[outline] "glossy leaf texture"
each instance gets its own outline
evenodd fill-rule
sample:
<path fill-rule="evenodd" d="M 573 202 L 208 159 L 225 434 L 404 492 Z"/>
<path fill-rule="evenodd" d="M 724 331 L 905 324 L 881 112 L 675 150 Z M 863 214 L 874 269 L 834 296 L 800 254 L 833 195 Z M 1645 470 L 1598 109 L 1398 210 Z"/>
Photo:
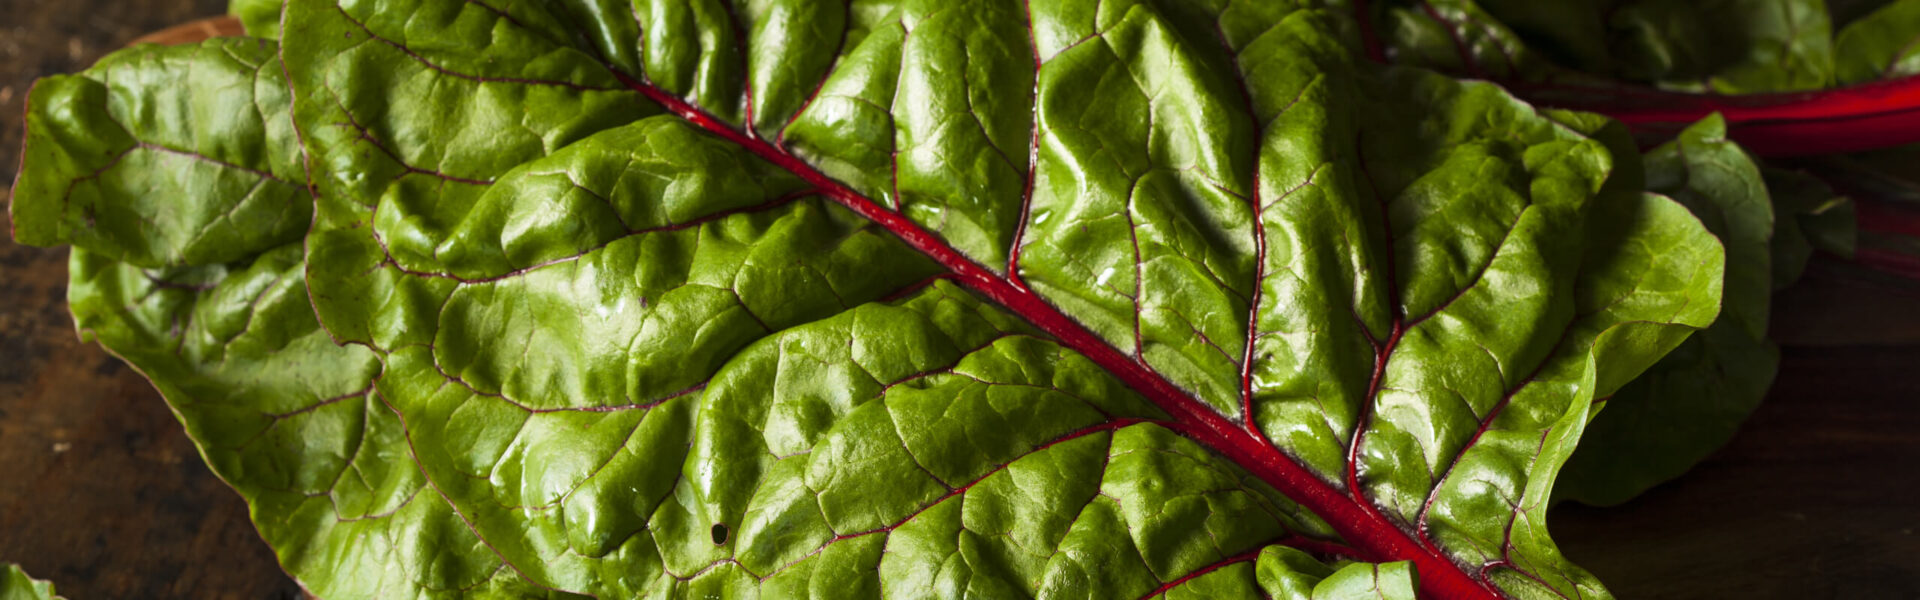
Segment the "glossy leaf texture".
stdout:
<path fill-rule="evenodd" d="M 32 578 L 15 564 L 5 564 L 4 569 L 0 569 L 0 600 L 61 600 L 55 593 L 54 586 L 49 582 Z"/>
<path fill-rule="evenodd" d="M 1779 167 L 1757 168 L 1742 149 L 1724 138 L 1731 134 L 1770 155 L 1795 155 L 1911 141 L 1909 84 L 1898 82 L 1821 93 L 1769 95 L 1905 76 L 1893 55 L 1907 50 L 1902 38 L 1920 35 L 1910 2 L 1835 8 L 1818 1 L 1525 3 L 1483 0 L 1476 2 L 1387 2 L 1368 5 L 1385 57 L 1396 63 L 1425 65 L 1464 75 L 1497 79 L 1538 101 L 1611 113 L 1632 124 L 1643 143 L 1679 138 L 1648 157 L 1651 190 L 1673 194 L 1697 173 L 1709 189 L 1678 194 L 1729 246 L 1728 320 L 1748 322 L 1746 337 L 1724 332 L 1704 334 L 1633 386 L 1594 425 L 1594 438 L 1569 467 L 1562 495 L 1591 503 L 1618 504 L 1661 481 L 1677 476 L 1725 441 L 1770 387 L 1777 356 L 1764 340 L 1767 292 L 1794 282 L 1817 242 L 1830 251 L 1851 255 L 1853 206 L 1816 179 Z M 1648 86 L 1712 94 L 1680 94 L 1657 91 Z M 1688 129 L 1689 115 L 1712 115 Z M 1768 187 L 1775 188 L 1773 207 L 1765 206 Z M 1713 110 L 1726 110 L 1732 125 Z"/>
<path fill-rule="evenodd" d="M 1900 67 L 1920 30 L 1911 3 L 1880 0 L 1775 0 L 1514 2 L 1503 0 L 1389 0 L 1383 3 L 1345 0 L 1334 3 L 1356 16 L 1367 53 L 1374 61 L 1424 66 L 1466 77 L 1495 80 L 1539 105 L 1601 113 L 1627 123 L 1646 147 L 1670 140 L 1688 125 L 1719 112 L 1729 121 L 1729 136 L 1757 155 L 1775 158 L 1867 151 L 1907 144 L 1920 137 L 1920 80 Z"/>
<path fill-rule="evenodd" d="M 1493 86 L 1365 62 L 1354 25 L 1343 12 L 1284 3 L 1088 2 L 519 2 L 293 0 L 283 8 L 279 71 L 259 67 L 254 81 L 284 81 L 280 116 L 256 132 L 195 114 L 189 88 L 94 70 L 88 103 L 33 101 L 26 185 L 14 205 L 26 242 L 74 244 L 72 303 L 80 327 L 150 375 L 219 473 L 249 499 L 257 523 L 288 569 L 321 597 L 725 596 L 1374 597 L 1605 596 L 1600 583 L 1559 555 L 1543 523 L 1554 480 L 1595 407 L 1719 313 L 1726 250 L 1680 202 L 1642 191 L 1640 163 L 1619 129 L 1592 115 L 1534 109 Z M 250 204 L 237 179 L 283 179 L 314 208 L 293 237 L 242 238 L 205 251 L 173 231 L 101 228 L 91 214 L 201 213 Z M 145 168 L 106 178 L 80 159 L 129 133 L 168 157 L 242 147 L 267 162 L 220 158 L 205 178 L 135 186 Z M 259 39 L 128 54 L 221 65 L 225 46 L 275 47 Z M 174 125 L 199 137 L 160 138 Z"/>
<path fill-rule="evenodd" d="M 282 9 L 285 4 L 283 0 L 229 0 L 228 13 L 238 19 L 248 36 L 275 40 L 279 38 Z"/>
<path fill-rule="evenodd" d="M 1627 81 L 1674 91 L 1738 94 L 1806 91 L 1912 75 L 1913 41 L 1920 38 L 1920 2 L 1906 0 L 1830 8 L 1824 0 L 1711 0 L 1700 2 L 1670 2 L 1658 0 L 1588 0 L 1547 3 L 1510 0 L 1393 0 L 1354 4 L 1377 32 L 1381 56 L 1400 64 L 1415 64 L 1461 74 L 1500 80 L 1592 84 Z"/>
<path fill-rule="evenodd" d="M 1678 477 L 1728 441 L 1768 392 L 1779 362 L 1778 347 L 1767 338 L 1770 293 L 1797 281 L 1816 245 L 1842 253 L 1851 247 L 1851 205 L 1813 177 L 1800 172 L 1763 168 L 1726 137 L 1726 123 L 1717 115 L 1687 128 L 1677 140 L 1651 150 L 1644 158 L 1648 190 L 1674 198 L 1695 214 L 1723 243 L 1727 251 L 1725 297 L 1720 319 L 1611 397 L 1589 428 L 1588 439 L 1570 459 L 1555 494 L 1588 504 L 1611 505 L 1629 500 L 1656 484 Z"/>
<path fill-rule="evenodd" d="M 36 82 L 28 94 L 27 145 L 14 195 L 29 199 L 12 204 L 16 240 L 31 244 L 75 243 L 132 264 L 148 267 L 235 262 L 276 246 L 298 241 L 305 234 L 312 210 L 294 129 L 286 117 L 290 95 L 272 43 L 228 38 L 188 48 L 148 46 L 111 55 L 84 74 L 49 77 Z M 144 92 L 178 86 L 167 95 Z M 126 202 L 127 198 L 154 198 L 145 202 Z"/>
<path fill-rule="evenodd" d="M 1867 15 L 1840 31 L 1835 40 L 1835 78 L 1842 83 L 1852 83 L 1920 74 L 1920 56 L 1916 55 L 1916 42 L 1920 42 L 1920 2 L 1913 0 L 1896 0 Z"/>

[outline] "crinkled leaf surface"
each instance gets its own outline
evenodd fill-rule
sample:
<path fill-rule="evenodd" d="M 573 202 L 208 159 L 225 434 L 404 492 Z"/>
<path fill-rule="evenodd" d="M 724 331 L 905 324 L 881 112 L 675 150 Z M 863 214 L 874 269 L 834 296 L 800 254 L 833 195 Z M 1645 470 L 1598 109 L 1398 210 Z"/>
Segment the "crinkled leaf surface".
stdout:
<path fill-rule="evenodd" d="M 1385 57 L 1397 63 L 1419 65 L 1465 75 L 1506 80 L 1598 84 L 1611 80 L 1637 82 L 1671 90 L 1731 94 L 1803 91 L 1920 73 L 1914 42 L 1920 31 L 1920 2 L 1906 0 L 1831 7 L 1824 0 L 1710 0 L 1690 3 L 1659 0 L 1540 2 L 1521 0 L 1391 0 L 1350 5 L 1364 6 Z"/>
<path fill-rule="evenodd" d="M 1565 50 L 1575 62 L 1608 62 L 1609 51 L 1605 43 L 1604 20 L 1599 2 L 1568 2 L 1541 5 L 1542 10 L 1528 10 L 1529 3 L 1493 3 L 1468 0 L 1363 2 L 1348 0 L 1343 3 L 1375 37 L 1368 41 L 1377 58 L 1405 65 L 1415 65 L 1461 75 L 1498 80 L 1536 80 L 1569 75 L 1553 58 L 1533 49 L 1516 30 L 1516 25 L 1534 24 L 1557 33 L 1555 47 Z M 1490 13 L 1488 7 L 1522 11 L 1518 15 Z M 1510 26 L 1502 17 L 1518 21 Z"/>
<path fill-rule="evenodd" d="M 1622 83 L 1642 83 L 1670 89 L 1723 93 L 1784 92 L 1904 75 L 1884 56 L 1907 50 L 1891 40 L 1920 31 L 1905 20 L 1903 3 L 1886 3 L 1875 12 L 1853 4 L 1831 12 L 1821 1 L 1550 3 L 1479 0 L 1458 2 L 1389 2 L 1366 5 L 1386 60 L 1500 80 L 1547 101 L 1625 111 L 1648 110 L 1659 114 L 1661 102 L 1723 104 L 1736 110 L 1800 97 L 1781 93 L 1749 106 L 1736 97 L 1668 95 Z M 1721 327 L 1743 322 L 1748 334 L 1714 333 L 1692 340 L 1652 374 L 1623 391 L 1592 427 L 1596 430 L 1569 467 L 1561 495 L 1591 503 L 1616 504 L 1681 473 L 1723 443 L 1768 390 L 1778 352 L 1764 345 L 1768 293 L 1797 281 L 1816 244 L 1827 250 L 1850 255 L 1853 236 L 1852 206 L 1811 176 L 1775 168 L 1764 174 L 1740 148 L 1722 138 L 1728 128 L 1718 114 L 1684 131 L 1663 131 L 1672 114 L 1641 115 L 1644 139 L 1681 139 L 1648 155 L 1649 190 L 1678 197 L 1728 244 L 1728 302 Z M 1735 129 L 1778 125 L 1804 136 L 1817 136 L 1824 120 L 1850 118 L 1807 94 L 1797 110 L 1765 114 L 1761 108 L 1741 116 Z M 1832 106 L 1887 104 L 1885 91 L 1835 92 Z M 1844 75 L 1850 61 L 1878 64 L 1875 74 Z M 1843 25 L 1841 50 L 1831 50 L 1830 23 Z M 1769 152 L 1796 152 L 1776 134 Z M 1903 112 L 1896 101 L 1884 108 L 1888 116 Z"/>
<path fill-rule="evenodd" d="M 128 263 L 148 267 L 242 261 L 269 248 L 301 240 L 308 226 L 313 203 L 303 189 L 304 173 L 294 128 L 286 117 L 290 95 L 273 43 L 258 40 L 226 39 L 180 49 L 146 46 L 110 55 L 83 75 L 56 76 L 38 80 L 29 93 L 26 154 L 16 187 L 13 209 L 16 240 L 31 244 L 73 243 Z M 128 202 L 128 198 L 150 198 L 156 201 Z M 145 91 L 171 88 L 165 95 Z"/>
<path fill-rule="evenodd" d="M 1851 83 L 1920 74 L 1920 30 L 1920 0 L 1895 0 L 1843 28 L 1835 40 L 1835 74 L 1840 83 Z"/>
<path fill-rule="evenodd" d="M 71 298 L 79 326 L 150 375 L 216 470 L 249 500 L 257 525 L 287 567 L 320 597 L 804 596 L 1367 597 L 1604 597 L 1600 583 L 1559 555 L 1543 520 L 1554 480 L 1595 406 L 1719 313 L 1723 248 L 1680 203 L 1640 191 L 1637 158 L 1597 139 L 1603 119 L 1532 109 L 1493 86 L 1365 63 L 1345 13 L 1283 3 L 1104 1 L 606 1 L 291 1 L 283 11 L 279 70 L 243 59 L 262 40 L 136 51 L 34 90 L 27 171 L 14 205 L 23 241 L 75 244 Z M 311 223 L 238 233 L 222 218 L 282 181 L 311 203 Z M 177 61 L 232 75 L 214 107 L 164 72 Z M 93 155 L 122 149 L 203 168 L 202 176 Z"/>
<path fill-rule="evenodd" d="M 1765 338 L 1770 301 L 1769 292 L 1773 287 L 1770 244 L 1775 225 L 1775 214 L 1760 167 L 1736 144 L 1726 139 L 1726 123 L 1717 115 L 1690 126 L 1676 140 L 1651 150 L 1644 158 L 1647 190 L 1672 197 L 1690 210 L 1721 240 L 1727 252 L 1726 273 L 1726 301 L 1716 325 L 1737 326 L 1756 340 Z"/>
<path fill-rule="evenodd" d="M 5 569 L 0 569 L 0 600 L 60 600 L 50 582 L 33 579 L 19 567 L 13 564 L 4 564 Z"/>
<path fill-rule="evenodd" d="M 1650 151 L 1644 158 L 1647 189 L 1679 200 L 1722 240 L 1726 251 L 1725 300 L 1719 320 L 1608 399 L 1588 430 L 1589 438 L 1569 460 L 1556 494 L 1588 504 L 1609 505 L 1624 502 L 1656 484 L 1675 478 L 1727 442 L 1765 395 L 1779 366 L 1779 350 L 1766 336 L 1771 291 L 1796 279 L 1812 249 L 1788 212 L 1778 224 L 1762 170 L 1735 144 L 1725 138 L 1725 122 L 1717 115 L 1687 128 L 1676 140 Z M 1814 190 L 1782 189 L 1796 203 Z M 1779 186 L 1805 184 L 1782 174 Z M 1781 226 L 1793 234 L 1781 237 Z"/>

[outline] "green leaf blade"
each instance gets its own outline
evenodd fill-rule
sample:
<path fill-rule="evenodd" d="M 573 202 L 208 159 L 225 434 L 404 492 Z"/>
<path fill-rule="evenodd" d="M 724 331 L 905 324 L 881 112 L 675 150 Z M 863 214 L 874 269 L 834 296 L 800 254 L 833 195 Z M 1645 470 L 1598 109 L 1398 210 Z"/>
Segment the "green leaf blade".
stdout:
<path fill-rule="evenodd" d="M 0 571 L 0 600 L 58 600 L 53 585 L 47 581 L 33 579 L 18 566 L 13 564 L 6 564 L 4 571 Z"/>
<path fill-rule="evenodd" d="M 1537 111 L 1495 87 L 1359 62 L 1345 17 L 1313 8 L 1126 1 L 974 6 L 780 3 L 641 3 L 630 13 L 593 3 L 293 2 L 285 7 L 284 83 L 294 137 L 266 139 L 295 166 L 314 211 L 303 243 L 238 248 L 191 263 L 143 265 L 77 241 L 74 308 L 85 329 L 154 378 L 218 472 L 250 500 L 263 533 L 292 572 L 322 596 L 463 597 L 811 594 L 1125 596 L 1302 592 L 1311 597 L 1606 593 L 1559 554 L 1538 516 L 1598 397 L 1603 398 L 1714 318 L 1721 298 L 1721 246 L 1678 204 L 1623 189 L 1638 176 L 1595 122 Z M 216 142 L 238 143 L 253 133 L 218 129 Z"/>
<path fill-rule="evenodd" d="M 77 244 L 149 267 L 224 263 L 299 239 L 307 227 L 311 208 L 302 184 L 304 176 L 287 111 L 289 99 L 272 41 L 221 39 L 180 47 L 145 46 L 116 53 L 83 74 L 45 79 L 28 94 L 28 147 L 13 204 L 16 240 L 34 245 Z"/>

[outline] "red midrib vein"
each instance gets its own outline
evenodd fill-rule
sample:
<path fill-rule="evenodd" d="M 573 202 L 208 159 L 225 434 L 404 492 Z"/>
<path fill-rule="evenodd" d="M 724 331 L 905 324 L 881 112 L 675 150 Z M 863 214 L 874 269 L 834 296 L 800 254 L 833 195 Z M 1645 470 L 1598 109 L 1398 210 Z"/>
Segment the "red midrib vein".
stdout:
<path fill-rule="evenodd" d="M 1862 151 L 1905 144 L 1920 139 L 1920 77 L 1908 77 L 1811 92 L 1754 94 L 1733 96 L 1672 92 L 1639 88 L 1610 88 L 1510 82 L 1502 83 L 1522 98 L 1542 105 L 1597 112 L 1621 121 L 1632 129 L 1652 134 L 1670 134 L 1717 111 L 1726 118 L 1730 137 L 1758 155 L 1769 157 L 1787 157 Z"/>
<path fill-rule="evenodd" d="M 1538 105 L 1595 112 L 1617 119 L 1636 132 L 1664 138 L 1717 111 L 1727 120 L 1730 137 L 1749 150 L 1766 157 L 1788 157 L 1863 151 L 1907 144 L 1920 139 L 1920 76 L 1906 76 L 1823 90 L 1729 95 L 1667 91 L 1633 84 L 1610 86 L 1512 81 L 1495 81 L 1529 102 Z M 1486 78 L 1472 52 L 1457 34 L 1458 26 L 1423 1 L 1427 16 L 1446 29 L 1470 77 Z M 1363 35 L 1371 38 L 1373 24 L 1363 2 L 1357 2 L 1355 15 Z M 1375 41 L 1370 41 L 1368 58 L 1381 63 L 1389 62 Z"/>
<path fill-rule="evenodd" d="M 1421 544 L 1408 533 L 1368 506 L 1319 478 L 1247 428 L 1208 407 L 1135 358 L 1123 353 L 1029 290 L 971 260 L 927 230 L 831 178 L 781 148 L 735 128 L 677 96 L 617 70 L 614 74 L 626 85 L 690 123 L 731 142 L 815 185 L 822 195 L 878 225 L 949 270 L 957 282 L 1023 318 L 1102 367 L 1174 417 L 1166 426 L 1207 446 L 1242 466 L 1324 519 L 1356 549 L 1380 560 L 1410 560 L 1416 565 L 1423 595 L 1436 599 L 1498 598 L 1502 595 L 1489 585 L 1474 579 L 1448 558 Z"/>

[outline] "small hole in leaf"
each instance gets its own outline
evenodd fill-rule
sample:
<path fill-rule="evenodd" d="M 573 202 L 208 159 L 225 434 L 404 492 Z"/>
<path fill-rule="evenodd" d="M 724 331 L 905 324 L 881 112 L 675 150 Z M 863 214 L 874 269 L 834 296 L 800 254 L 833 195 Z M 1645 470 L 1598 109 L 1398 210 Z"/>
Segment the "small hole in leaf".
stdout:
<path fill-rule="evenodd" d="M 724 524 L 715 524 L 711 530 L 711 534 L 712 540 L 715 545 L 722 545 L 726 543 L 729 535 L 729 528 Z"/>

